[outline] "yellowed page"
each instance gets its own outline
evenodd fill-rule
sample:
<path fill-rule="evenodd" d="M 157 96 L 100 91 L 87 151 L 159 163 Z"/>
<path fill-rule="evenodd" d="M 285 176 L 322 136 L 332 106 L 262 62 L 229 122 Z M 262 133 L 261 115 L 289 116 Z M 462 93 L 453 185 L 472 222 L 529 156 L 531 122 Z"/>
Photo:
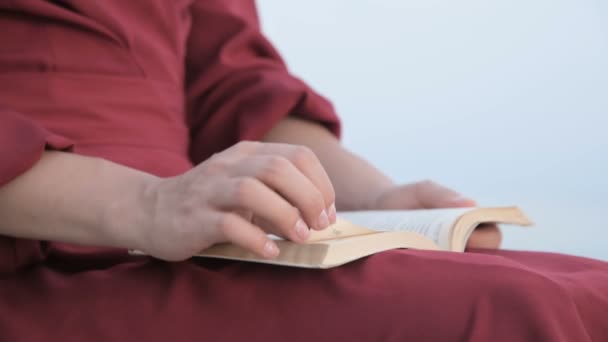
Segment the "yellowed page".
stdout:
<path fill-rule="evenodd" d="M 339 217 L 356 225 L 379 231 L 408 231 L 420 234 L 434 241 L 441 249 L 450 249 L 450 231 L 457 220 L 465 213 L 475 209 L 476 208 L 451 208 L 449 209 L 415 210 L 373 211 L 339 212 Z"/>

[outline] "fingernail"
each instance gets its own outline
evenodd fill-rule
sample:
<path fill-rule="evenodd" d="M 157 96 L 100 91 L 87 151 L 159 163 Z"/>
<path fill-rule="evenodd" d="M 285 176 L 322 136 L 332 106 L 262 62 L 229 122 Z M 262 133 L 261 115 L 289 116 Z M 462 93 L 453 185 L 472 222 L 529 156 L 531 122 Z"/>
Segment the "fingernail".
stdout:
<path fill-rule="evenodd" d="M 329 224 L 329 219 L 326 211 L 324 210 L 323 210 L 320 215 L 319 218 L 319 228 L 322 229 L 327 227 L 330 223 Z"/>
<path fill-rule="evenodd" d="M 337 217 L 335 203 L 334 203 L 329 207 L 328 212 L 329 219 L 332 224 L 336 223 Z"/>
<path fill-rule="evenodd" d="M 297 235 L 301 238 L 305 240 L 307 239 L 310 233 L 310 231 L 308 227 L 304 222 L 302 219 L 298 219 L 298 220 L 295 225 L 295 230 Z"/>
<path fill-rule="evenodd" d="M 274 258 L 279 255 L 279 250 L 275 243 L 272 241 L 268 240 L 265 245 L 263 253 L 266 258 Z"/>

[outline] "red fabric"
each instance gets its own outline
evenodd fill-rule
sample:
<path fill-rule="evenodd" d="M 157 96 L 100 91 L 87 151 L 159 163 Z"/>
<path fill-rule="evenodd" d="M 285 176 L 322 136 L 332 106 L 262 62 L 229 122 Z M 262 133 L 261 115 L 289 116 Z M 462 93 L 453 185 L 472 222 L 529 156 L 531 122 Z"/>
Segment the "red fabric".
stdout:
<path fill-rule="evenodd" d="M 195 2 L 192 7 L 192 25 L 187 47 L 187 82 L 189 110 L 189 121 L 193 131 L 192 157 L 195 162 L 202 161 L 219 150 L 224 150 L 235 140 L 258 140 L 288 112 L 323 123 L 335 133 L 339 134 L 339 123 L 329 102 L 314 92 L 303 82 L 289 74 L 279 54 L 260 32 L 259 22 L 253 1 L 229 1 L 213 0 Z"/>
<path fill-rule="evenodd" d="M 208 260 L 167 263 L 146 258 L 130 257 L 122 250 L 80 247 L 0 237 L 0 341 L 94 341 L 289 340 L 293 341 L 356 340 L 391 341 L 604 341 L 608 340 L 605 314 L 608 310 L 608 265 L 604 262 L 555 254 L 498 251 L 460 254 L 435 252 L 393 251 L 373 256 L 333 270 L 306 270 Z M 0 184 L 6 184 L 33 165 L 45 148 L 70 149 L 75 153 L 101 157 L 162 176 L 178 175 L 210 155 L 242 139 L 258 139 L 281 118 L 292 113 L 321 122 L 338 135 L 340 125 L 329 103 L 288 72 L 279 55 L 260 32 L 253 2 L 245 0 L 48 1 L 38 0 L 0 1 Z"/>
<path fill-rule="evenodd" d="M 40 157 L 43 151 L 47 147 L 54 149 L 68 149 L 71 145 L 70 140 L 50 132 L 28 118 L 13 112 L 9 110 L 0 108 L 0 161 L 0 187 L 32 167 Z"/>
<path fill-rule="evenodd" d="M 77 261 L 70 255 L 53 255 L 44 263 L 0 280 L 0 333 L 3 341 L 194 341 L 480 341 L 552 341 L 607 341 L 606 312 L 608 305 L 608 264 L 599 261 L 554 254 L 501 251 L 487 254 L 408 251 L 393 251 L 376 255 L 332 270 L 310 270 L 205 260 L 171 263 L 142 259 L 119 263 L 84 257 Z"/>

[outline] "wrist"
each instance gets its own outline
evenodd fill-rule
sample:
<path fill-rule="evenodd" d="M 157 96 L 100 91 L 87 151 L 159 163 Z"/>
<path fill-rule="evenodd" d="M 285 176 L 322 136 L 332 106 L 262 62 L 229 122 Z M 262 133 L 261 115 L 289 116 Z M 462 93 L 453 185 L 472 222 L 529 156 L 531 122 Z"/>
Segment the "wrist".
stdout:
<path fill-rule="evenodd" d="M 146 230 L 149 226 L 149 222 L 151 214 L 146 205 L 146 194 L 150 189 L 152 184 L 157 182 L 159 178 L 155 176 L 134 170 L 129 171 L 133 171 L 121 178 L 119 182 L 115 182 L 115 186 L 110 197 L 107 201 L 107 205 L 103 207 L 100 223 L 113 245 L 120 248 L 137 249 L 143 249 L 146 244 Z"/>

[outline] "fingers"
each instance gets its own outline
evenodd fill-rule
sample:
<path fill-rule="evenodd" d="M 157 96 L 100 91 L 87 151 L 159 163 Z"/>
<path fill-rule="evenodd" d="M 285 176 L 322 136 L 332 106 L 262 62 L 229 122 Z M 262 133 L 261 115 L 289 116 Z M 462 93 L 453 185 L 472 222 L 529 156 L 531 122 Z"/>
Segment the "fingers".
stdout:
<path fill-rule="evenodd" d="M 494 224 L 484 224 L 476 228 L 471 235 L 467 243 L 467 248 L 495 249 L 497 249 L 500 247 L 502 240 L 502 235 L 500 230 L 498 226 Z"/>
<path fill-rule="evenodd" d="M 275 243 L 266 234 L 272 233 L 300 242 L 305 241 L 310 234 L 309 226 L 319 229 L 327 227 L 335 218 L 335 193 L 327 175 L 319 161 L 310 149 L 294 145 L 244 142 L 214 155 L 193 169 L 179 176 L 159 181 L 159 185 L 148 191 L 150 211 L 162 213 L 153 219 L 149 245 L 152 255 L 161 256 L 168 260 L 179 260 L 218 242 L 230 241 L 269 259 L 280 253 Z M 262 228 L 252 223 L 252 216 L 268 223 Z"/>
<path fill-rule="evenodd" d="M 383 193 L 377 200 L 376 206 L 385 209 L 417 209 L 440 208 L 463 207 L 475 206 L 476 202 L 463 196 L 456 192 L 448 188 L 442 186 L 432 181 L 422 181 L 420 182 L 412 183 L 393 188 Z"/>
<path fill-rule="evenodd" d="M 335 222 L 335 193 L 330 180 L 322 165 L 314 153 L 309 148 L 302 146 L 286 144 L 272 143 L 242 142 L 232 147 L 225 152 L 232 156 L 242 156 L 246 155 L 253 156 L 260 156 L 264 155 L 269 156 L 279 156 L 285 158 L 303 174 L 320 193 L 323 199 L 323 206 L 329 219 L 330 223 Z M 314 228 L 318 228 L 318 226 L 307 220 L 308 223 Z M 317 214 L 322 216 L 322 213 Z"/>
<path fill-rule="evenodd" d="M 281 156 L 275 155 L 262 155 L 242 159 L 231 171 L 234 176 L 241 177 L 246 177 L 250 176 L 254 177 L 282 196 L 286 200 L 299 211 L 306 224 L 310 227 L 316 229 L 322 229 L 326 227 L 330 224 L 328 215 L 325 204 L 325 200 L 320 190 L 289 160 Z M 268 209 L 273 210 L 272 205 L 265 203 Z"/>
<path fill-rule="evenodd" d="M 455 191 L 431 181 L 424 181 L 413 184 L 413 192 L 421 208 L 435 208 L 458 207 L 463 207 L 474 206 L 476 205 L 475 201 L 464 197 Z"/>
<path fill-rule="evenodd" d="M 224 239 L 253 252 L 258 255 L 268 259 L 275 258 L 280 252 L 276 244 L 268 237 L 266 233 L 238 215 L 231 213 L 217 213 L 214 218 L 214 224 L 217 230 L 221 234 Z"/>
<path fill-rule="evenodd" d="M 311 149 L 303 146 L 284 145 L 278 144 L 270 144 L 261 150 L 267 149 L 270 151 L 275 147 L 272 145 L 278 145 L 277 149 L 285 148 L 285 157 L 292 162 L 295 167 L 311 181 L 314 186 L 318 189 L 323 197 L 324 204 L 328 212 L 324 213 L 332 217 L 332 223 L 335 222 L 335 193 L 330 179 L 318 158 Z"/>
<path fill-rule="evenodd" d="M 308 226 L 303 222 L 297 209 L 294 207 L 282 197 L 259 180 L 251 177 L 242 177 L 238 178 L 231 178 L 224 182 L 218 182 L 214 190 L 215 195 L 211 201 L 218 209 L 229 210 L 244 210 L 254 212 L 256 217 L 260 217 L 265 221 L 270 223 L 270 226 L 260 227 L 266 232 L 288 238 L 292 240 L 302 242 L 306 240 L 310 234 Z"/>

